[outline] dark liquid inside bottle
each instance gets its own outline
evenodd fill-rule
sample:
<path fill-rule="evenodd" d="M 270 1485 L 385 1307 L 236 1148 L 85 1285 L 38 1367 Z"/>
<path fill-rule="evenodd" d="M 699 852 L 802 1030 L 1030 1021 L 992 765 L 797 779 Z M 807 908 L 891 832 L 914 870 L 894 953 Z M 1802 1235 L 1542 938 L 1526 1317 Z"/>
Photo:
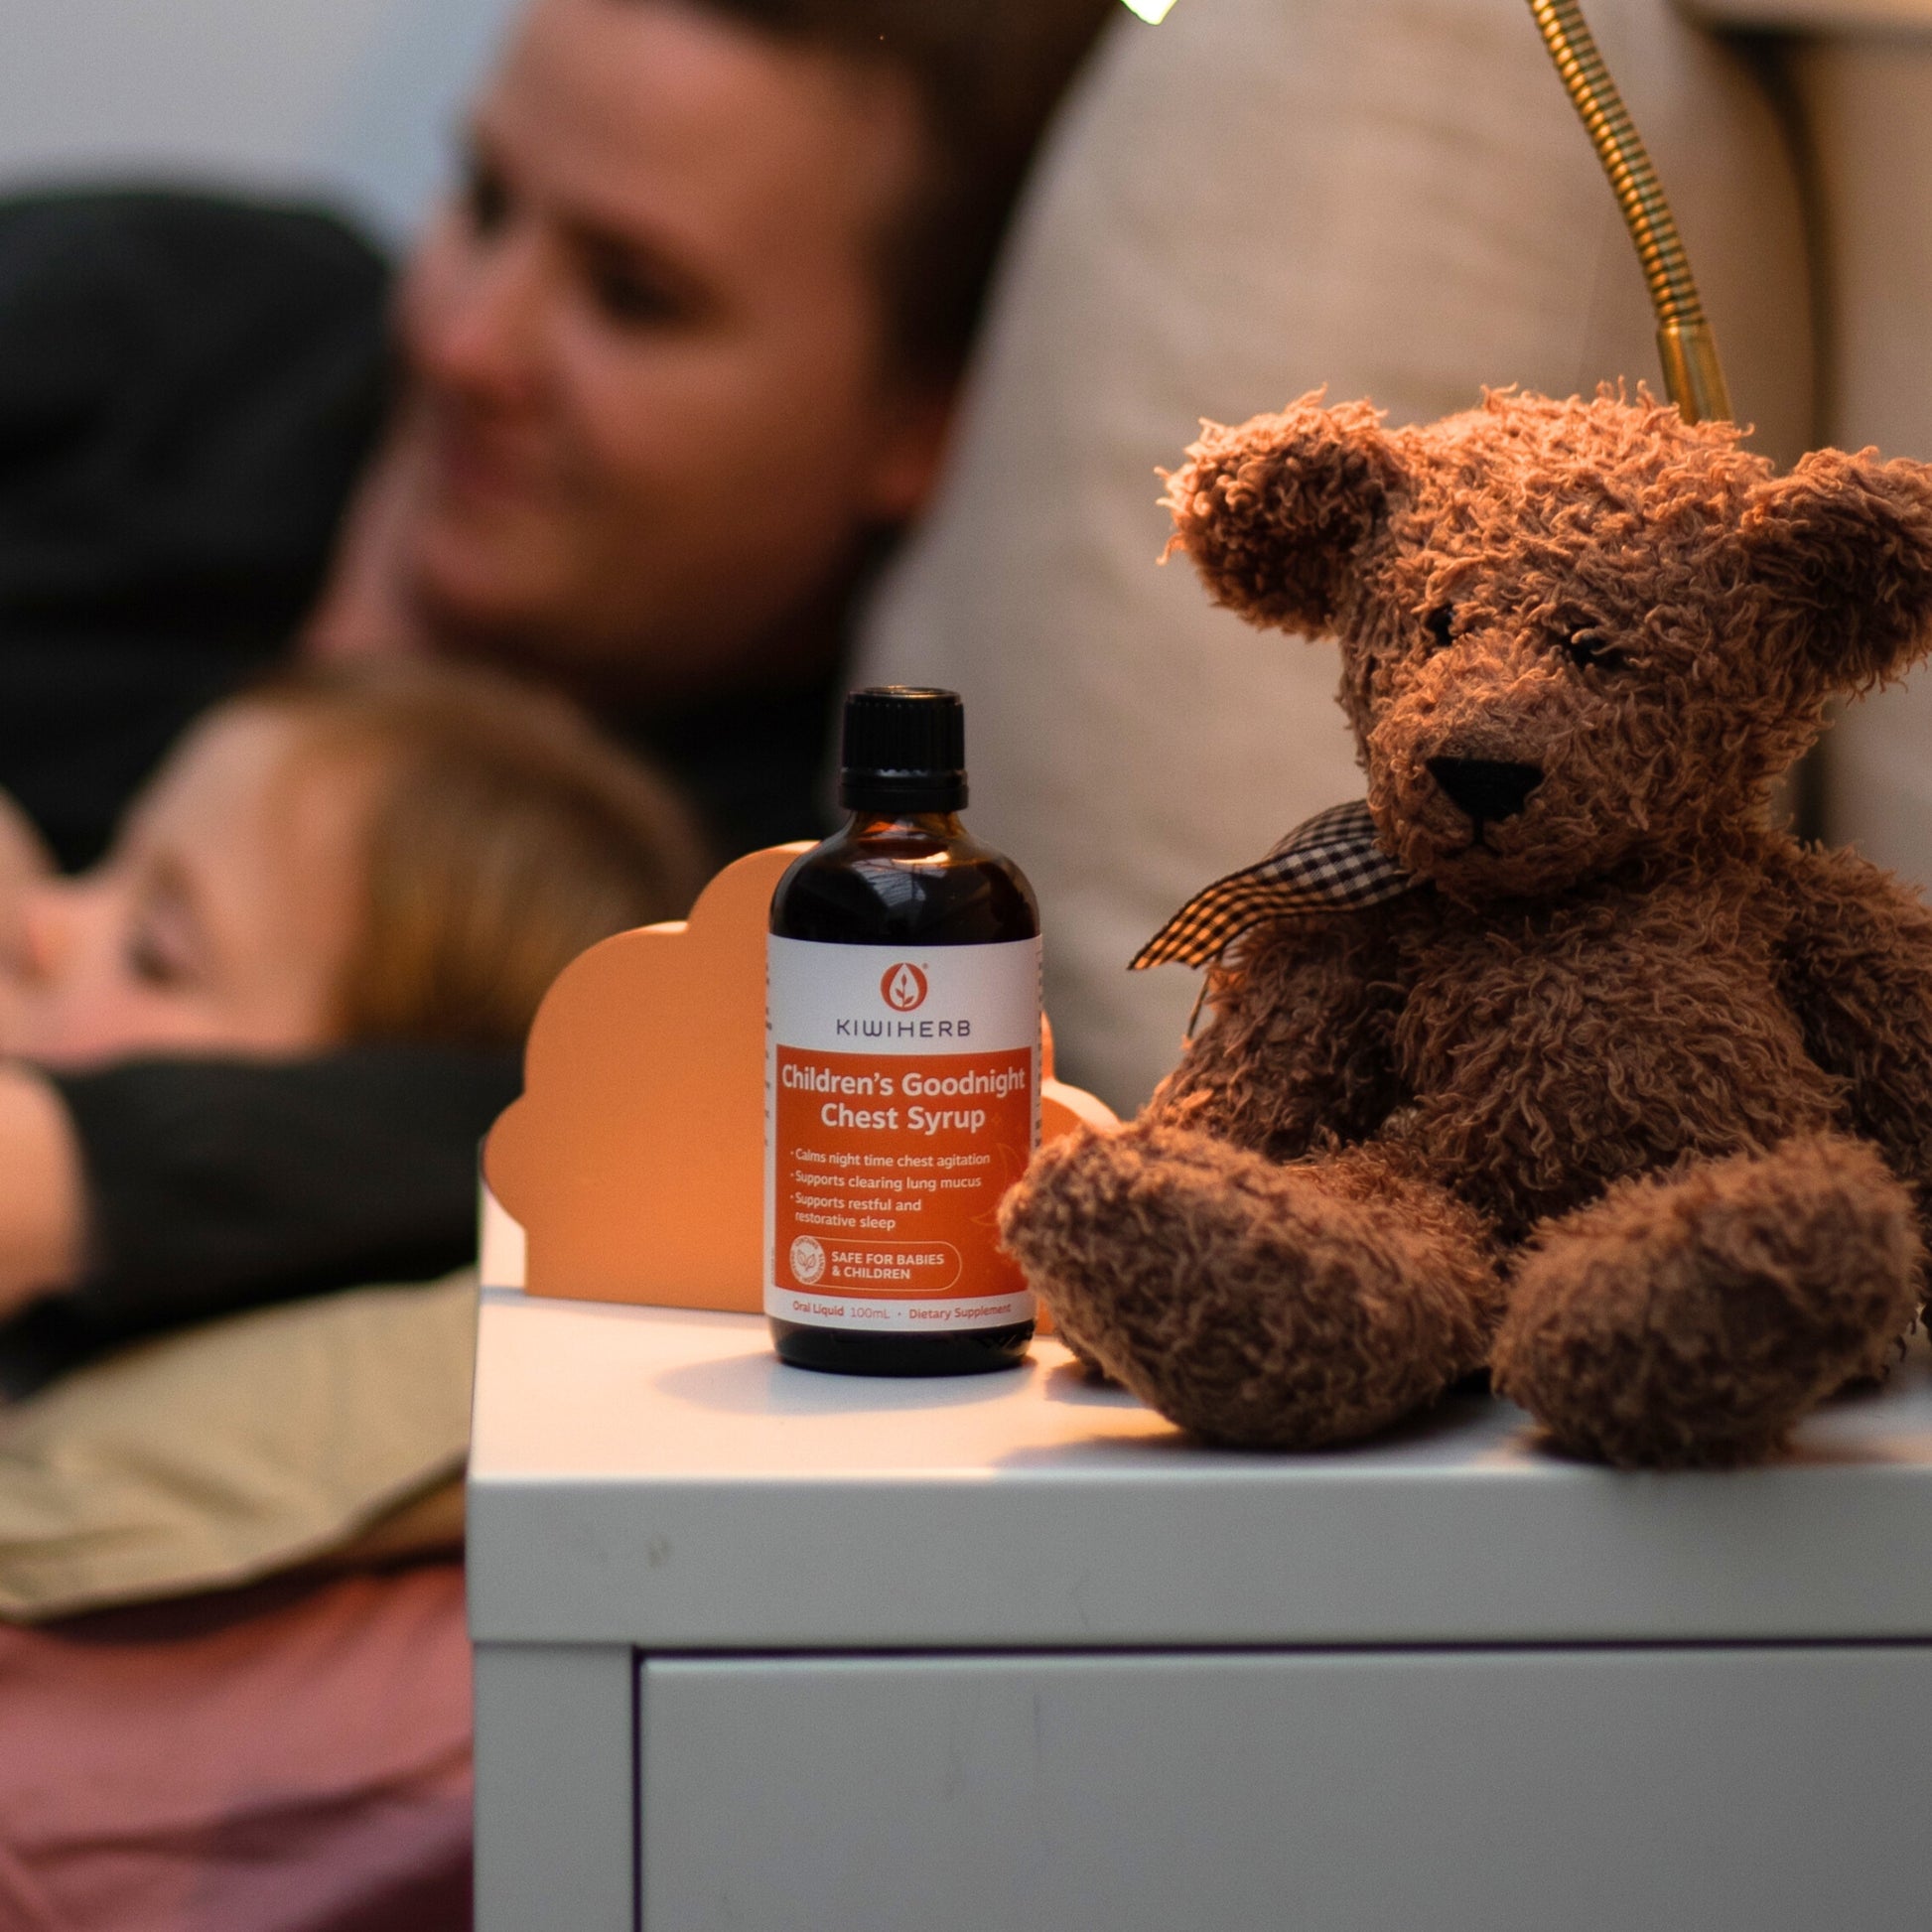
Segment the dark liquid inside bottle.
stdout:
<path fill-rule="evenodd" d="M 1012 861 L 967 834 L 954 811 L 890 813 L 856 809 L 846 827 L 793 862 L 774 894 L 768 930 L 779 937 L 881 948 L 882 962 L 897 951 L 1026 940 L 1038 936 L 1039 920 L 1032 889 Z M 972 1373 L 1018 1366 L 1025 1358 L 1035 1323 L 923 1335 L 807 1326 L 772 1316 L 769 1325 L 779 1357 L 794 1365 L 843 1373 L 906 1376 Z"/>

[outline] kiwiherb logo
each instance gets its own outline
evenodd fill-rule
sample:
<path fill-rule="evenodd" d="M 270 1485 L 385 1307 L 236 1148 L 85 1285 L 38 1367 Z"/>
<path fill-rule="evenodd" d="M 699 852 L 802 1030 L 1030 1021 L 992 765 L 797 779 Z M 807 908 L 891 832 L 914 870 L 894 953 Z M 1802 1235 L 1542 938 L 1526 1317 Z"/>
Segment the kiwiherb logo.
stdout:
<path fill-rule="evenodd" d="M 920 969 L 909 963 L 898 963 L 889 968 L 881 979 L 881 994 L 887 1005 L 897 1012 L 910 1013 L 922 1005 L 928 996 L 928 983 Z"/>

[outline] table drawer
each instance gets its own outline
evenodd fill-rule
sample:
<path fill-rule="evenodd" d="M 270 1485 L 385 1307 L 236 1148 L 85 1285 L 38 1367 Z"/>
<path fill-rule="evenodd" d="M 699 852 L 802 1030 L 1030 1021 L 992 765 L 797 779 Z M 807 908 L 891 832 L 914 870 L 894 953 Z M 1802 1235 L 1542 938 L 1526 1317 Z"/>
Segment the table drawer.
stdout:
<path fill-rule="evenodd" d="M 1932 1918 L 1923 1798 L 1932 1728 L 1932 1645 L 647 1659 L 641 1661 L 640 1843 L 645 1932 L 1380 1932 L 1409 1923 L 1440 1932 L 1616 1932 L 1695 1925 L 1702 1932 L 1922 1929 Z"/>

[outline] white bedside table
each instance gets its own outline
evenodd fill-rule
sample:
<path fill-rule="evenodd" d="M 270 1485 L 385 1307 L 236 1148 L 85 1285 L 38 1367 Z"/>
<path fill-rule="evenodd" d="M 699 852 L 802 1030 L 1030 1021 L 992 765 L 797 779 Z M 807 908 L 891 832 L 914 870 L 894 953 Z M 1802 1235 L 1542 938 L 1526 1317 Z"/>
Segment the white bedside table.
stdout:
<path fill-rule="evenodd" d="M 1123 1395 L 1087 1386 L 1049 1342 L 1023 1373 L 917 1384 L 825 1378 L 777 1364 L 758 1319 L 540 1301 L 491 1290 L 482 1311 L 470 1527 L 470 1608 L 477 1646 L 479 1925 L 483 1932 L 1280 1932 L 1284 1928 L 1519 1932 L 1924 1928 L 1932 1916 L 1932 1373 L 1916 1351 L 1885 1389 L 1816 1417 L 1790 1461 L 1733 1475 L 1626 1476 L 1554 1458 L 1507 1405 L 1463 1399 L 1398 1438 L 1332 1455 L 1276 1458 L 1199 1449 Z"/>

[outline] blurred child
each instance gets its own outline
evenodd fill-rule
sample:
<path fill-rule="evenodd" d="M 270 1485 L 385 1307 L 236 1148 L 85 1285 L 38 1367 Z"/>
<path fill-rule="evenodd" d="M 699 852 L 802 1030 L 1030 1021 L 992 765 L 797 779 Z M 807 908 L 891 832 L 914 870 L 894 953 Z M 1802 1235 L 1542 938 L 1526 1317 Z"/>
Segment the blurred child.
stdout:
<path fill-rule="evenodd" d="M 103 1067 L 151 1051 L 288 1058 L 362 1040 L 514 1049 L 552 977 L 578 952 L 611 932 L 683 912 L 703 876 L 692 820 L 667 788 L 561 701 L 481 672 L 400 664 L 300 672 L 218 707 L 191 731 L 136 801 L 106 859 L 83 877 L 52 877 L 30 829 L 0 811 L 0 1301 L 1 1307 L 37 1302 L 14 1330 L 66 1315 L 84 1295 L 60 1292 L 87 1275 L 94 1218 L 65 1108 L 70 1069 Z M 85 1901 L 59 1922 L 126 1927 L 288 1922 L 297 1893 L 304 1924 L 386 1923 L 467 1925 L 469 1667 L 460 1568 L 447 1562 L 148 1606 L 89 1620 L 87 1637 L 0 1628 L 0 1694 L 9 1735 L 31 1743 L 0 1846 L 0 1925 L 26 1924 L 6 1904 L 27 1894 Z M 255 1130 L 205 1093 L 179 1114 L 178 1137 L 206 1142 Z M 328 1141 L 269 1150 L 317 1188 L 341 1183 Z M 474 1161 L 474 1127 L 448 1134 L 458 1164 Z M 27 1387 L 59 1356 L 14 1361 Z M 424 1176 L 405 1162 L 391 1183 L 406 1195 Z M 180 1306 L 153 1312 L 175 1320 L 213 1311 Z"/>
<path fill-rule="evenodd" d="M 70 1070 L 158 1051 L 291 1057 L 361 1040 L 515 1046 L 550 981 L 577 952 L 615 931 L 683 913 L 705 873 L 693 819 L 669 788 L 562 700 L 482 671 L 415 663 L 366 663 L 297 671 L 220 706 L 191 731 L 140 796 L 103 862 L 78 878 L 41 877 L 17 888 L 12 936 L 0 943 L 0 1053 L 39 1067 Z M 0 1138 L 11 1158 L 0 1177 L 0 1312 L 63 1287 L 81 1267 L 87 1207 L 70 1148 L 40 1145 L 67 1130 L 58 1098 L 41 1083 L 52 1122 L 20 1131 L 34 1083 L 16 1074 L 0 1096 Z"/>

